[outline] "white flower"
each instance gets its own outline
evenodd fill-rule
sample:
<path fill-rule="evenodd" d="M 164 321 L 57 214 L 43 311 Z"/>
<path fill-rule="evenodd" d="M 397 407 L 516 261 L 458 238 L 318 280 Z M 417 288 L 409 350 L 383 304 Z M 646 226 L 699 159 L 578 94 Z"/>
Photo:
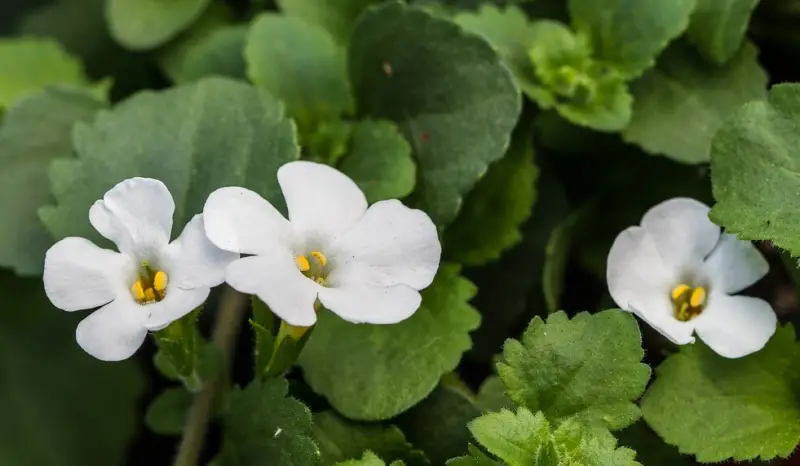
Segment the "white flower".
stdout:
<path fill-rule="evenodd" d="M 656 205 L 645 214 L 640 226 L 630 227 L 618 235 L 609 253 L 607 267 L 607 280 L 610 293 L 617 305 L 634 313 L 676 344 L 694 343 L 694 332 L 714 351 L 727 358 L 738 358 L 760 350 L 776 330 L 776 315 L 768 303 L 758 298 L 732 295 L 753 284 L 767 274 L 769 265 L 752 243 L 739 240 L 733 235 L 725 234 L 708 219 L 709 207 L 693 199 L 675 198 Z"/>
<path fill-rule="evenodd" d="M 380 201 L 368 208 L 365 196 L 352 180 L 334 168 L 313 162 L 298 161 L 285 164 L 278 171 L 277 176 L 288 208 L 289 220 L 285 219 L 271 204 L 252 191 L 237 187 L 222 188 L 210 194 L 204 209 L 205 225 L 208 238 L 219 248 L 252 256 L 237 260 L 226 270 L 226 282 L 243 293 L 256 294 L 278 316 L 291 325 L 309 327 L 316 322 L 315 303 L 318 298 L 323 306 L 348 321 L 358 323 L 389 324 L 401 321 L 412 315 L 420 306 L 421 298 L 418 291 L 430 285 L 438 268 L 441 252 L 436 227 L 424 212 L 408 208 L 396 200 Z"/>
<path fill-rule="evenodd" d="M 92 206 L 89 213 L 90 224 L 103 236 L 116 244 L 120 252 L 103 249 L 83 238 L 69 236 L 52 246 L 45 256 L 44 285 L 47 296 L 56 307 L 66 311 L 73 311 L 101 307 L 79 323 L 76 332 L 77 343 L 87 352 L 100 360 L 115 361 L 128 358 L 141 346 L 149 330 L 158 330 L 189 313 L 205 301 L 212 287 L 223 283 L 225 266 L 240 256 L 216 248 L 205 238 L 202 215 L 195 215 L 175 241 L 169 243 L 175 206 L 170 193 L 161 181 L 145 178 L 133 178 L 117 184 Z"/>

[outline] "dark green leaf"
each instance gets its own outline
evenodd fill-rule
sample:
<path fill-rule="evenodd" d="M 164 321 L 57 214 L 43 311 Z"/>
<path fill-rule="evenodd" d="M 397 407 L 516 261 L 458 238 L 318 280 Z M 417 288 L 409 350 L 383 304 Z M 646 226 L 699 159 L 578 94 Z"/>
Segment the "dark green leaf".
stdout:
<path fill-rule="evenodd" d="M 106 0 L 106 16 L 111 36 L 123 46 L 131 50 L 147 50 L 160 46 L 176 36 L 198 19 L 212 0 Z"/>
<path fill-rule="evenodd" d="M 751 14 L 760 0 L 696 0 L 696 5 L 688 31 L 688 37 L 705 56 L 720 64 L 726 62 L 739 50 L 746 33 Z"/>
<path fill-rule="evenodd" d="M 354 24 L 359 15 L 370 5 L 382 3 L 383 0 L 277 0 L 278 5 L 287 15 L 296 16 L 312 23 L 318 24 L 327 30 L 337 41 L 344 43 L 348 40 Z"/>
<path fill-rule="evenodd" d="M 192 394 L 183 387 L 176 387 L 166 389 L 157 396 L 148 407 L 145 417 L 145 422 L 150 429 L 161 435 L 178 435 L 183 431 L 186 421 L 187 414 L 194 398 Z"/>

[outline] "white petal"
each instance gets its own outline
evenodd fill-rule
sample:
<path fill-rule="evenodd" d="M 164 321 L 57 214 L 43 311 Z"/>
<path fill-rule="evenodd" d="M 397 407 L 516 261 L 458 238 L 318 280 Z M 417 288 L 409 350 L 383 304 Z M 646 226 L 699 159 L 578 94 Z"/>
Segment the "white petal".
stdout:
<path fill-rule="evenodd" d="M 364 214 L 367 208 L 367 202 L 363 193 L 351 179 L 334 168 L 327 165 L 304 161 L 297 161 L 285 164 L 279 168 L 277 175 L 288 208 L 289 218 L 295 231 L 302 235 L 318 235 L 328 238 L 332 238 L 349 228 Z"/>
<path fill-rule="evenodd" d="M 765 301 L 757 298 L 744 296 L 731 296 L 721 293 L 714 293 L 709 298 L 707 308 L 695 319 L 696 331 L 699 337 L 713 350 L 720 355 L 727 358 L 739 358 L 760 350 L 767 342 L 776 330 L 777 318 L 771 306 Z"/>
<path fill-rule="evenodd" d="M 204 303 L 208 297 L 211 288 L 205 287 L 199 287 L 188 290 L 173 286 L 167 288 L 167 293 L 164 299 L 160 302 L 146 305 L 150 315 L 149 319 L 143 325 L 149 330 L 154 331 L 163 329 L 171 323 L 185 316 Z"/>
<path fill-rule="evenodd" d="M 132 178 L 119 183 L 106 193 L 103 199 L 96 201 L 90 210 L 89 216 L 91 224 L 102 235 L 115 243 L 121 252 L 129 252 L 159 248 L 167 244 L 170 238 L 175 207 L 173 199 L 168 189 L 161 181 L 148 178 Z"/>
<path fill-rule="evenodd" d="M 324 288 L 319 293 L 319 299 L 325 307 L 343 319 L 355 323 L 392 324 L 400 322 L 410 317 L 419 309 L 421 302 L 421 297 L 418 291 L 406 285 L 401 285 L 387 287 L 349 286 L 338 288 Z"/>
<path fill-rule="evenodd" d="M 101 248 L 84 238 L 68 237 L 53 245 L 46 253 L 43 278 L 45 292 L 54 306 L 66 311 L 73 311 L 98 307 L 111 302 L 124 288 L 126 266 L 130 261 L 125 255 Z"/>
<path fill-rule="evenodd" d="M 288 244 L 291 233 L 291 225 L 271 204 L 255 192 L 241 187 L 226 187 L 214 191 L 206 201 L 203 212 L 206 235 L 213 244 L 224 250 L 246 254 L 260 254 L 279 244 Z"/>
<path fill-rule="evenodd" d="M 334 286 L 353 284 L 381 287 L 404 284 L 418 290 L 425 288 L 432 282 L 440 263 L 441 249 L 436 227 L 427 214 L 419 210 L 407 208 L 398 200 L 379 201 L 372 205 L 354 227 L 346 232 L 332 244 L 330 262 L 332 270 L 328 278 Z"/>
<path fill-rule="evenodd" d="M 737 293 L 755 283 L 766 275 L 769 270 L 769 264 L 763 256 L 753 244 L 748 241 L 738 240 L 734 234 L 723 234 L 718 244 L 705 261 L 704 265 L 707 276 L 711 279 L 712 287 L 717 291 L 729 294 Z"/>
<path fill-rule="evenodd" d="M 658 308 L 650 307 L 647 315 L 633 308 L 632 312 L 651 327 L 675 344 L 680 345 L 694 343 L 695 339 L 693 333 L 695 329 L 695 325 L 692 321 L 686 322 L 681 322 L 674 317 L 674 311 L 670 302 L 664 299 L 657 304 Z"/>
<path fill-rule="evenodd" d="M 105 361 L 117 361 L 126 359 L 133 355 L 143 342 L 147 334 L 147 330 L 143 325 L 149 315 L 147 308 L 136 303 L 131 299 L 124 299 L 120 298 L 96 311 L 80 322 L 76 330 L 76 339 L 79 345 L 88 353 L 98 359 Z"/>
<path fill-rule="evenodd" d="M 279 317 L 288 323 L 295 326 L 312 326 L 316 321 L 316 315 L 314 307 L 318 291 L 322 288 L 318 284 L 307 278 L 298 270 L 291 255 L 288 251 L 276 251 L 267 255 L 246 257 L 233 262 L 227 269 L 226 280 L 231 287 L 243 293 L 256 295 Z"/>
<path fill-rule="evenodd" d="M 709 207 L 693 199 L 685 198 L 675 198 L 663 202 L 653 207 L 644 216 L 640 225 L 652 236 L 659 253 L 664 261 L 674 266 L 684 266 L 697 264 L 701 261 L 713 250 L 720 238 L 720 228 L 708 218 Z"/>
<path fill-rule="evenodd" d="M 202 214 L 198 214 L 187 224 L 180 236 L 167 247 L 167 254 L 170 262 L 169 285 L 187 289 L 198 287 L 215 287 L 224 281 L 226 267 L 233 261 L 239 258 L 239 254 L 220 249 L 210 242 L 205 234 L 203 216 Z"/>

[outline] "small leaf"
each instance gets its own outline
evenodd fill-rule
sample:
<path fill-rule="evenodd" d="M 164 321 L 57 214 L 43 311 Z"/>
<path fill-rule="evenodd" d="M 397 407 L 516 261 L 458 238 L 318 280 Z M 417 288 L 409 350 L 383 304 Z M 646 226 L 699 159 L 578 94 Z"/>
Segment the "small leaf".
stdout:
<path fill-rule="evenodd" d="M 445 253 L 450 258 L 471 266 L 480 265 L 500 257 L 503 251 L 519 243 L 522 239 L 520 227 L 530 215 L 536 199 L 536 185 L 539 173 L 534 161 L 533 146 L 527 131 L 520 131 L 515 137 L 507 153 L 503 158 L 489 166 L 488 171 L 466 198 L 464 205 L 459 215 L 446 231 L 444 239 Z"/>
<path fill-rule="evenodd" d="M 246 75 L 245 71 L 244 50 L 248 29 L 245 25 L 224 25 L 216 27 L 209 31 L 203 31 L 169 47 L 160 59 L 160 63 L 174 83 L 180 84 L 195 81 L 208 76 L 221 76 L 240 79 L 244 79 Z"/>
<path fill-rule="evenodd" d="M 459 275 L 460 269 L 457 265 L 442 265 L 432 285 L 422 292 L 422 306 L 411 318 L 394 325 L 351 324 L 340 319 L 330 312 L 321 312 L 314 334 L 299 359 L 306 380 L 315 391 L 325 396 L 334 408 L 350 419 L 377 420 L 391 418 L 415 405 L 433 391 L 442 375 L 453 370 L 457 366 L 462 354 L 471 344 L 468 332 L 479 326 L 479 315 L 467 302 L 475 294 L 475 286 Z"/>
<path fill-rule="evenodd" d="M 269 458 L 269 464 L 277 466 L 309 466 L 319 464 L 320 453 L 311 436 L 312 418 L 308 408 L 295 399 L 287 397 L 288 385 L 285 379 L 277 378 L 264 381 L 257 378 L 244 389 L 235 389 L 230 395 L 228 408 L 223 420 L 224 434 L 222 450 L 218 459 L 220 466 L 242 466 L 264 464 L 265 458 Z"/>
<path fill-rule="evenodd" d="M 125 48 L 136 51 L 153 49 L 165 43 L 190 26 L 194 21 L 198 19 L 212 0 L 106 0 L 106 17 L 112 37 Z"/>
<path fill-rule="evenodd" d="M 752 12 L 758 4 L 760 0 L 696 0 L 696 6 L 692 16 L 687 35 L 690 41 L 707 57 L 720 64 L 724 63 L 734 56 L 741 46 L 745 36 Z"/>
<path fill-rule="evenodd" d="M 570 250 L 573 231 L 578 221 L 580 212 L 574 212 L 567 217 L 553 229 L 548 240 L 545 252 L 544 268 L 542 272 L 542 287 L 548 313 L 553 313 L 559 309 L 564 285 L 564 281 Z"/>
<path fill-rule="evenodd" d="M 263 13 L 252 22 L 244 54 L 247 64 L 247 73 L 252 82 L 268 91 L 286 105 L 287 113 L 296 120 L 303 133 L 321 121 L 339 118 L 342 114 L 349 113 L 353 105 L 346 74 L 345 52 L 325 30 L 301 19 L 272 13 Z"/>
<path fill-rule="evenodd" d="M 515 404 L 505 395 L 505 386 L 498 375 L 493 375 L 484 380 L 479 389 L 476 400 L 479 406 L 485 411 L 499 411 L 502 409 L 515 409 Z"/>
<path fill-rule="evenodd" d="M 199 309 L 172 323 L 164 329 L 154 333 L 159 348 L 154 361 L 156 366 L 163 375 L 171 379 L 181 381 L 188 390 L 194 393 L 198 392 L 220 372 L 224 364 L 224 357 L 219 349 L 205 341 L 199 333 L 196 326 L 197 317 Z"/>
<path fill-rule="evenodd" d="M 485 41 L 466 33 L 453 23 L 393 1 L 366 11 L 361 17 L 353 32 L 348 54 L 349 69 L 360 116 L 395 121 L 414 150 L 419 167 L 419 180 L 416 199 L 437 224 L 446 225 L 457 215 L 464 196 L 482 176 L 490 163 L 503 157 L 521 109 L 520 99 L 512 78 L 497 55 Z"/>
<path fill-rule="evenodd" d="M 632 424 L 640 415 L 639 410 L 633 402 L 642 394 L 650 374 L 649 367 L 640 362 L 645 352 L 641 349 L 641 336 L 635 319 L 626 311 L 608 310 L 593 315 L 582 313 L 569 320 L 565 313 L 559 312 L 549 316 L 546 323 L 538 317 L 534 318 L 520 341 L 508 339 L 503 353 L 504 362 L 498 363 L 498 372 L 505 385 L 508 397 L 518 404 L 544 413 L 551 422 L 558 423 L 568 419 L 576 419 L 589 424 L 597 424 L 613 430 Z"/>
<path fill-rule="evenodd" d="M 682 163 L 703 163 L 709 160 L 712 137 L 727 118 L 743 104 L 752 100 L 763 100 L 766 95 L 767 77 L 757 60 L 757 51 L 752 44 L 746 43 L 738 53 L 722 66 L 711 65 L 705 62 L 696 51 L 683 43 L 677 43 L 664 52 L 656 67 L 631 85 L 635 100 L 631 124 L 623 131 L 623 137 L 627 142 L 636 143 L 649 152 L 665 155 Z"/>
<path fill-rule="evenodd" d="M 366 451 L 361 459 L 357 459 L 349 460 L 337 463 L 335 466 L 386 466 L 386 463 L 383 461 L 376 455 L 370 451 Z M 389 466 L 404 466 L 405 463 L 401 461 L 396 461 Z"/>
<path fill-rule="evenodd" d="M 501 463 L 490 458 L 484 453 L 472 445 L 469 445 L 469 455 L 451 459 L 446 462 L 446 466 L 502 466 Z"/>
<path fill-rule="evenodd" d="M 625 75 L 630 78 L 636 77 L 654 64 L 655 59 L 668 43 L 682 34 L 688 27 L 690 18 L 695 6 L 695 0 L 674 0 L 666 2 L 661 0 L 640 0 L 633 2 L 626 0 L 568 0 L 569 9 L 575 30 L 589 38 L 596 58 L 612 64 Z"/>
<path fill-rule="evenodd" d="M 275 317 L 270 310 L 256 295 L 251 296 L 252 318 L 250 322 L 255 336 L 254 352 L 255 374 L 264 374 L 273 356 L 276 332 L 275 327 Z"/>
<path fill-rule="evenodd" d="M 183 431 L 186 421 L 186 417 L 193 400 L 193 395 L 183 387 L 169 388 L 160 393 L 151 403 L 148 408 L 145 415 L 145 422 L 150 429 L 161 435 L 178 435 Z"/>
<path fill-rule="evenodd" d="M 413 151 L 394 123 L 386 121 L 376 121 L 366 120 L 357 123 L 353 130 L 348 150 L 341 162 L 339 169 L 355 181 L 365 194 L 369 203 L 390 199 L 400 199 L 406 197 L 413 191 L 416 180 L 416 165 L 411 155 Z"/>
<path fill-rule="evenodd" d="M 800 441 L 800 404 L 796 395 L 800 386 L 800 378 L 797 363 L 800 359 L 800 348 L 795 340 L 795 332 L 790 324 L 779 329 L 762 351 L 739 359 L 727 359 L 719 356 L 701 342 L 681 347 L 681 351 L 668 357 L 656 370 L 655 382 L 650 386 L 642 401 L 642 412 L 647 423 L 668 443 L 677 446 L 681 452 L 696 455 L 699 462 L 719 462 L 729 458 L 739 461 L 755 459 L 769 460 L 777 456 L 788 457 Z"/>
<path fill-rule="evenodd" d="M 370 5 L 382 3 L 383 0 L 276 0 L 281 10 L 288 15 L 301 18 L 311 23 L 318 24 L 328 31 L 339 43 L 346 43 L 350 36 L 353 27 L 359 15 Z"/>
<path fill-rule="evenodd" d="M 643 465 L 650 466 L 697 466 L 690 456 L 681 455 L 676 448 L 665 443 L 656 433 L 651 430 L 643 420 L 640 421 L 616 433 L 619 440 L 620 444 L 632 449 L 637 452 L 637 458 Z"/>

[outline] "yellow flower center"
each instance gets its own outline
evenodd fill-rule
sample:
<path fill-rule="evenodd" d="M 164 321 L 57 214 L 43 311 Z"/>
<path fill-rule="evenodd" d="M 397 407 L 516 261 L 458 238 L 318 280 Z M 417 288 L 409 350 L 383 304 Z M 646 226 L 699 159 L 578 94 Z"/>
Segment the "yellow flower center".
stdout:
<path fill-rule="evenodd" d="M 671 291 L 671 297 L 676 317 L 679 321 L 686 322 L 697 316 L 702 312 L 707 301 L 707 292 L 705 288 L 701 287 L 694 287 L 684 284 L 679 284 Z"/>
<path fill-rule="evenodd" d="M 159 302 L 165 298 L 168 281 L 168 275 L 163 271 L 153 271 L 150 267 L 147 261 L 142 261 L 139 273 L 139 277 L 134 283 L 131 288 L 131 292 L 134 299 L 139 304 L 144 305 Z"/>
<path fill-rule="evenodd" d="M 326 267 L 327 263 L 327 259 L 320 251 L 312 251 L 306 255 L 299 255 L 295 257 L 295 263 L 299 270 L 307 277 L 324 286 L 327 273 Z"/>

